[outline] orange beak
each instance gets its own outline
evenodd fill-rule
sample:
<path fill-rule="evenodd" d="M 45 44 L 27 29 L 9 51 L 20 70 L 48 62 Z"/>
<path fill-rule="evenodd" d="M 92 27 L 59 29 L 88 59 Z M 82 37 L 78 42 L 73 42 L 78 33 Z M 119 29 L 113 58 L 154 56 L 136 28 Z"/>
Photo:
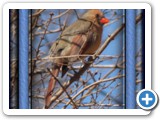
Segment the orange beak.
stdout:
<path fill-rule="evenodd" d="M 100 23 L 105 24 L 109 22 L 110 21 L 106 18 L 102 18 L 100 21 Z"/>

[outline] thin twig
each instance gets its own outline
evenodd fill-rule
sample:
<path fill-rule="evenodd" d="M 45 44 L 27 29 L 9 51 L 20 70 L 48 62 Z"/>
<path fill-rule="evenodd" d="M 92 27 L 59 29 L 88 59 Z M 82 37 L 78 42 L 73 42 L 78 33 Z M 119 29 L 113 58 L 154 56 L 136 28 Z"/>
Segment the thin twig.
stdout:
<path fill-rule="evenodd" d="M 117 79 L 120 78 L 124 77 L 124 75 L 120 75 L 112 78 L 107 79 L 103 79 L 95 82 L 90 85 L 87 86 L 80 91 L 74 96 L 71 98 L 74 99 L 79 96 L 80 93 L 93 86 L 101 83 L 104 82 L 112 81 Z M 67 105 L 72 101 L 70 101 L 65 105 Z"/>
<path fill-rule="evenodd" d="M 73 100 L 70 96 L 66 90 L 66 89 L 57 78 L 57 77 L 54 76 L 52 72 L 51 73 L 50 69 L 48 69 L 49 73 L 53 76 L 51 77 L 54 77 L 54 78 L 59 84 L 67 95 L 70 100 L 76 109 L 77 109 L 77 107 Z"/>

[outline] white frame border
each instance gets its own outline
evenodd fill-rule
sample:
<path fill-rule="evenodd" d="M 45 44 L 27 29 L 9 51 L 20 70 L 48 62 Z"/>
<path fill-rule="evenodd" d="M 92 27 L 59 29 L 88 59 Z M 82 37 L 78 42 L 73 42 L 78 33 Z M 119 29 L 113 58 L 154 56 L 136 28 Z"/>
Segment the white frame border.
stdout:
<path fill-rule="evenodd" d="M 4 4 L 3 9 L 3 61 L 3 112 L 7 115 L 147 115 L 151 112 L 149 111 L 145 111 L 141 109 L 9 109 L 9 90 L 7 86 L 9 85 L 9 9 L 53 9 L 54 6 L 54 9 L 69 9 L 67 8 L 74 9 L 105 9 L 103 8 L 112 9 L 145 9 L 145 89 L 151 89 L 151 7 L 149 4 L 145 3 L 93 3 L 78 3 L 74 2 L 76 3 L 8 3 Z"/>

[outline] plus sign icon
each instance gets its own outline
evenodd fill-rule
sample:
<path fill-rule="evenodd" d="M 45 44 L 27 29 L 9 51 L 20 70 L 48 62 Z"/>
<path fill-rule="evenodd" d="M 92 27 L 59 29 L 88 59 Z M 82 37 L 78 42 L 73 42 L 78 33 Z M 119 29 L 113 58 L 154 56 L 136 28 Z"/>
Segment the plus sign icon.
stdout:
<path fill-rule="evenodd" d="M 141 108 L 145 110 L 149 110 L 155 107 L 157 103 L 158 99 L 157 94 L 152 90 L 148 90 L 144 89 L 140 91 L 137 95 L 137 99 L 136 99 L 138 104 Z"/>

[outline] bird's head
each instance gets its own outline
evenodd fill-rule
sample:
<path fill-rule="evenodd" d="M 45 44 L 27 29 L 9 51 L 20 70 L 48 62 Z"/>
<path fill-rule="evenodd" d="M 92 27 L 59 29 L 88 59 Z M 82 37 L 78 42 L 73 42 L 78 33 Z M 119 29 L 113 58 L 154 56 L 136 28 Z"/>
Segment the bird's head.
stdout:
<path fill-rule="evenodd" d="M 109 19 L 105 18 L 103 14 L 100 10 L 96 9 L 91 9 L 93 10 L 89 10 L 81 17 L 84 19 L 92 22 L 96 24 L 97 25 L 103 26 L 105 24 L 109 22 Z"/>

